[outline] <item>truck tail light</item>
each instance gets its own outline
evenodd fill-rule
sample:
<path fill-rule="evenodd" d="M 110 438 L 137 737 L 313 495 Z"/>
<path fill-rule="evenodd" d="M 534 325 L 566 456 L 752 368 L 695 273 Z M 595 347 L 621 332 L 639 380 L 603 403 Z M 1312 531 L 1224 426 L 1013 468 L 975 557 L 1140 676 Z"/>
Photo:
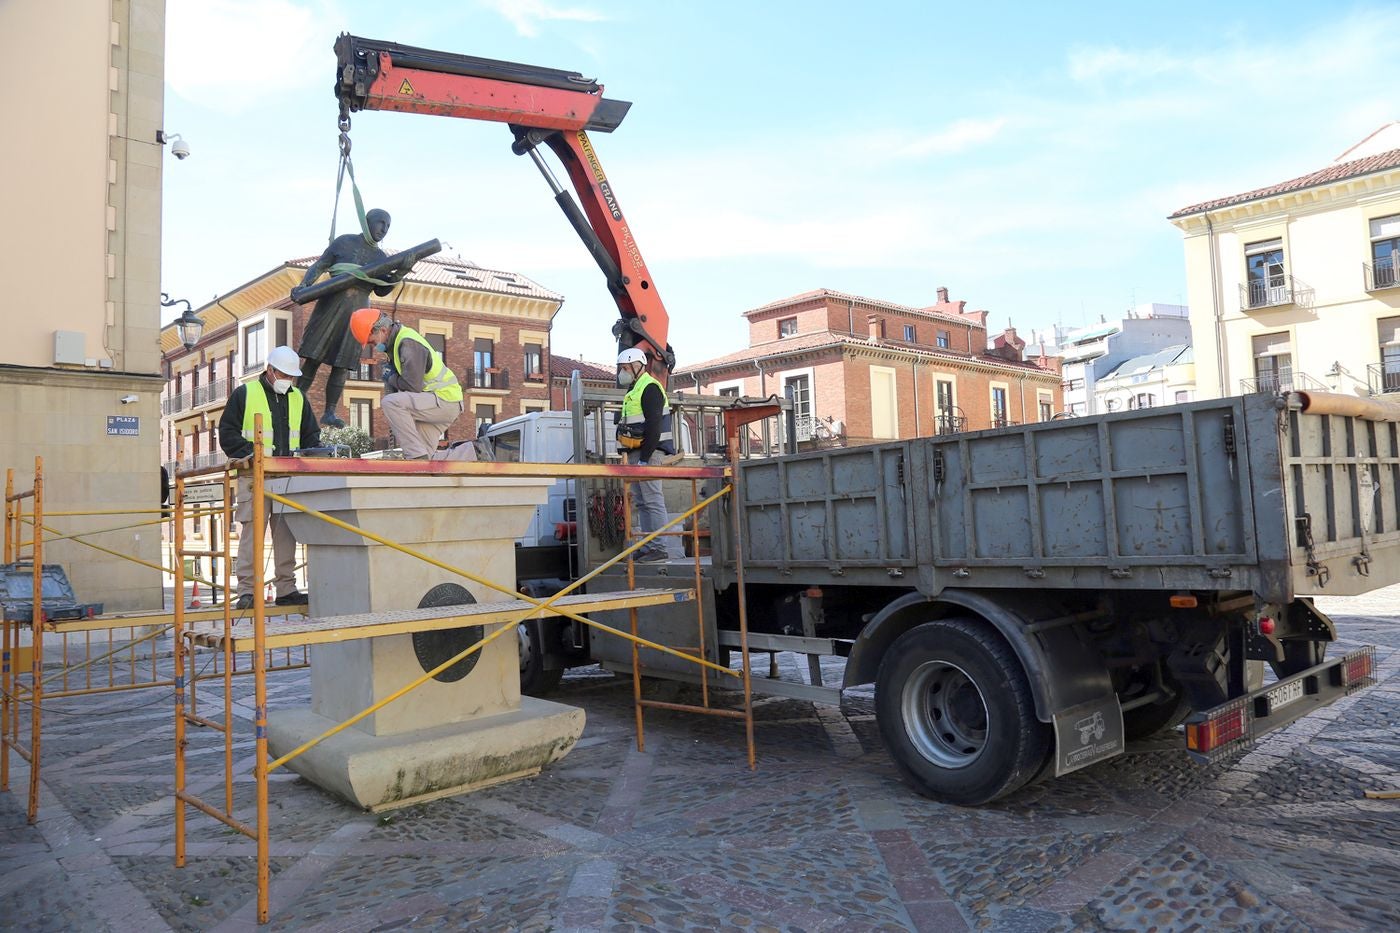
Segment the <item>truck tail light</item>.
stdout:
<path fill-rule="evenodd" d="M 1360 684 L 1371 677 L 1374 672 L 1374 648 L 1367 647 L 1350 653 L 1344 657 L 1341 667 L 1343 685 L 1348 687 Z"/>
<path fill-rule="evenodd" d="M 1227 748 L 1250 739 L 1250 720 L 1247 702 L 1238 701 L 1215 709 L 1206 720 L 1186 724 L 1185 731 L 1187 749 L 1205 757 L 1213 757 Z"/>

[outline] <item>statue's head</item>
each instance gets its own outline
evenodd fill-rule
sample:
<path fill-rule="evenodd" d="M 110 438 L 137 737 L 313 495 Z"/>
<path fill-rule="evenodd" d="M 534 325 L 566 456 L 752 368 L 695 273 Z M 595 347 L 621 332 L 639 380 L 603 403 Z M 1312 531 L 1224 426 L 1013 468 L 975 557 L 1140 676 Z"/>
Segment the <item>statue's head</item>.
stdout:
<path fill-rule="evenodd" d="M 372 209 L 365 214 L 367 224 L 371 237 L 377 242 L 382 241 L 387 234 L 391 221 L 389 213 L 381 209 Z"/>

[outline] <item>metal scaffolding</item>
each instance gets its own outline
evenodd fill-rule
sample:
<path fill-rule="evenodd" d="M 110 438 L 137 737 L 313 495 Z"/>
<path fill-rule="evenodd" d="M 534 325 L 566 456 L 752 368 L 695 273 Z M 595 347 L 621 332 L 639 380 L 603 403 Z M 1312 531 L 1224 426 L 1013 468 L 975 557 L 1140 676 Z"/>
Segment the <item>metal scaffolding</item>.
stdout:
<path fill-rule="evenodd" d="M 642 713 L 645 708 L 680 710 L 743 719 L 749 767 L 755 766 L 746 623 L 741 611 L 742 668 L 739 672 L 706 659 L 698 561 L 694 589 L 635 589 L 634 552 L 733 492 L 734 466 L 664 468 L 608 465 L 324 460 L 265 457 L 262 441 L 262 415 L 256 417 L 252 467 L 252 548 L 261 554 L 266 532 L 265 499 L 279 503 L 511 597 L 497 602 L 352 615 L 269 624 L 261 562 L 254 562 L 253 609 L 249 621 L 214 633 L 189 629 L 184 611 L 184 474 L 175 477 L 176 552 L 179 569 L 173 625 L 177 671 L 183 671 L 200 648 L 222 652 L 226 659 L 241 651 L 252 651 L 254 686 L 254 753 L 255 814 L 249 823 L 233 813 L 232 708 L 231 681 L 225 676 L 224 721 L 220 724 L 186 710 L 184 677 L 175 678 L 175 862 L 182 867 L 186 859 L 185 806 L 191 806 L 257 842 L 257 915 L 260 923 L 268 921 L 270 868 L 268 822 L 269 773 L 419 687 L 525 621 L 543 614 L 558 615 L 630 641 L 634 647 L 633 681 L 639 749 L 643 744 Z M 666 478 L 692 480 L 692 508 L 658 531 L 638 537 L 619 553 L 545 600 L 516 593 L 515 581 L 495 582 L 265 489 L 266 476 L 291 474 L 422 475 L 481 475 L 619 477 L 624 482 Z M 267 650 L 458 627 L 469 624 L 490 630 L 484 637 L 382 699 L 275 760 L 268 761 Z M 641 669 L 635 653 L 638 646 L 656 650 L 701 667 L 704 703 L 694 706 L 646 700 L 641 696 Z M 189 792 L 186 771 L 187 725 L 196 724 L 220 731 L 225 738 L 223 806 Z M 696 601 L 701 644 L 695 649 L 676 649 L 639 636 L 636 610 L 642 607 L 688 600 Z M 712 707 L 706 677 L 710 671 L 740 680 L 744 699 L 741 711 Z M 626 562 L 629 590 L 588 596 L 573 593 L 604 571 Z M 618 609 L 629 611 L 630 632 L 588 618 L 584 613 Z M 711 478 L 724 483 L 719 491 L 702 499 L 694 483 Z M 694 546 L 699 553 L 699 528 L 692 528 Z"/>

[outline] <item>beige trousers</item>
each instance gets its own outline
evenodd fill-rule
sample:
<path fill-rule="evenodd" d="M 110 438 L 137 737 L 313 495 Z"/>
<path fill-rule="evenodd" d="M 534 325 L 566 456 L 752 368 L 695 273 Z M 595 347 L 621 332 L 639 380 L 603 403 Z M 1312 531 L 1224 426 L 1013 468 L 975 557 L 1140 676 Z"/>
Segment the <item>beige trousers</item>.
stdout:
<path fill-rule="evenodd" d="M 251 475 L 245 471 L 237 479 L 234 519 L 240 523 L 240 537 L 235 566 L 237 581 L 237 595 L 251 595 L 253 591 L 253 562 L 255 558 L 253 542 L 253 499 Z M 269 522 L 274 561 L 274 568 L 272 580 L 278 598 L 296 591 L 295 572 L 295 552 L 296 542 L 283 514 L 273 514 L 273 507 L 283 508 L 264 496 L 264 513 Z M 286 479 L 279 482 L 283 489 L 272 487 L 272 491 L 284 494 Z"/>
<path fill-rule="evenodd" d="M 436 450 L 438 442 L 446 431 L 462 414 L 465 406 L 460 402 L 445 402 L 432 393 L 395 392 L 384 396 L 381 402 L 381 409 L 406 458 L 428 457 Z"/>

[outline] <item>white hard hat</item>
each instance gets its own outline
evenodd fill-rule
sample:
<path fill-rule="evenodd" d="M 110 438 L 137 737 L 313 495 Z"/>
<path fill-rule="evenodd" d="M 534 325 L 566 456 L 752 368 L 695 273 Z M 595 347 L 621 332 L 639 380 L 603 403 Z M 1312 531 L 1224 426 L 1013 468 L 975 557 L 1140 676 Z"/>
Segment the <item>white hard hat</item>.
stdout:
<path fill-rule="evenodd" d="M 647 364 L 647 358 L 644 351 L 636 347 L 632 347 L 620 352 L 617 358 L 617 366 L 632 363 L 636 363 Z"/>
<path fill-rule="evenodd" d="M 266 361 L 267 365 L 291 377 L 300 377 L 302 373 L 299 363 L 299 355 L 291 348 L 284 345 L 275 348 L 269 352 Z"/>

